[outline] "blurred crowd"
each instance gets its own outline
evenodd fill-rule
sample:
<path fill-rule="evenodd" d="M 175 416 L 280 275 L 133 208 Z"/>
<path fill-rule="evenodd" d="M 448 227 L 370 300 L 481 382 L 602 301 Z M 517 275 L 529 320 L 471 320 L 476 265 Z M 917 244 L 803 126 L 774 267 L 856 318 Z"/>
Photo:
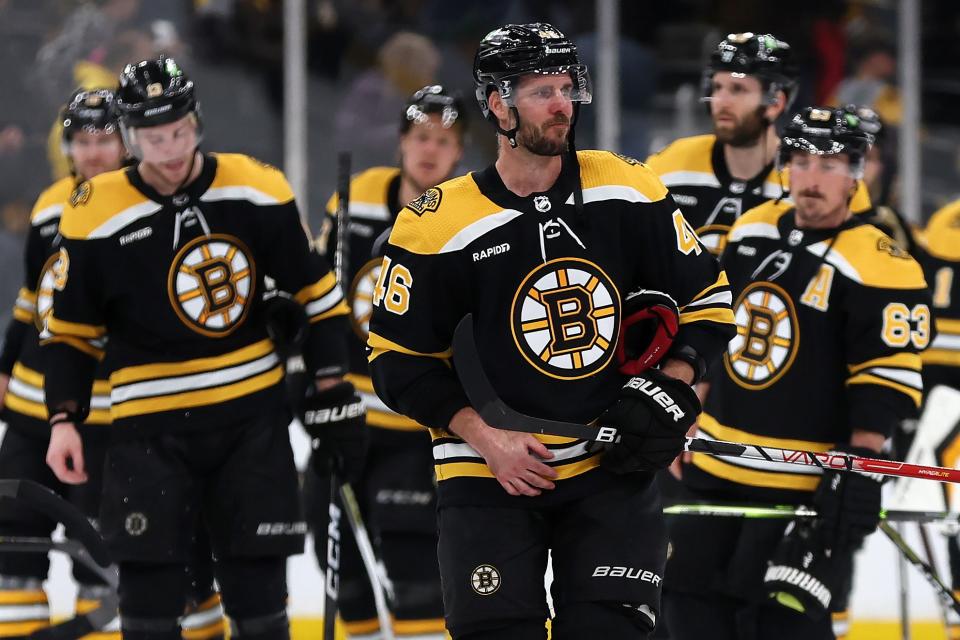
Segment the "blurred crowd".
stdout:
<path fill-rule="evenodd" d="M 0 57 L 6 64 L 0 103 L 0 299 L 12 300 L 19 284 L 22 239 L 34 198 L 51 180 L 69 171 L 59 149 L 56 112 L 74 87 L 111 86 L 124 64 L 162 52 L 176 55 L 197 79 L 207 123 L 206 138 L 212 148 L 248 153 L 271 163 L 282 164 L 283 0 L 0 0 Z M 396 116 L 406 96 L 421 86 L 439 81 L 472 99 L 471 63 L 477 41 L 495 24 L 548 20 L 572 36 L 589 66 L 596 67 L 595 3 L 570 0 L 306 0 L 308 22 L 310 191 L 309 210 L 318 214 L 333 184 L 335 149 L 352 150 L 355 169 L 390 162 L 397 146 Z M 902 106 L 896 83 L 896 2 L 889 0 L 816 0 L 803 3 L 773 3 L 757 1 L 675 0 L 652 7 L 647 3 L 621 1 L 620 88 L 623 112 L 621 151 L 644 158 L 657 141 L 695 132 L 677 130 L 676 97 L 683 86 L 698 86 L 705 53 L 729 31 L 770 31 L 793 44 L 801 62 L 803 82 L 798 104 L 829 102 L 871 104 L 889 124 L 900 122 Z M 960 115 L 946 105 L 960 90 L 952 79 L 960 59 L 956 34 L 960 18 L 956 2 L 923 3 L 925 125 L 960 129 Z M 475 117 L 462 169 L 476 168 L 492 157 L 494 139 Z M 578 133 L 583 149 L 593 144 L 596 109 L 586 109 Z M 960 192 L 951 185 L 958 163 L 955 155 L 948 168 L 942 201 Z M 693 123 L 707 129 L 702 110 L 696 108 Z"/>

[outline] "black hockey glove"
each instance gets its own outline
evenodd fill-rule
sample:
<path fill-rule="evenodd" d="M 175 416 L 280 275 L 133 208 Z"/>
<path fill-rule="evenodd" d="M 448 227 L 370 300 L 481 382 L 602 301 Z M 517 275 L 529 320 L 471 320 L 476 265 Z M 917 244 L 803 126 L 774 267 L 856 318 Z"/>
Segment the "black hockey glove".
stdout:
<path fill-rule="evenodd" d="M 813 505 L 818 513 L 826 547 L 839 552 L 850 551 L 858 548 L 866 537 L 875 531 L 880 521 L 882 478 L 871 474 L 825 470 L 821 481 L 813 497 Z M 880 455 L 869 449 L 847 445 L 835 447 L 837 451 L 876 459 Z"/>
<path fill-rule="evenodd" d="M 304 307 L 284 293 L 277 291 L 270 291 L 264 298 L 262 313 L 268 334 L 273 342 L 277 353 L 283 358 L 287 359 L 300 350 L 306 338 L 309 328 L 309 323 Z"/>
<path fill-rule="evenodd" d="M 632 376 L 638 375 L 656 365 L 664 356 L 670 348 L 679 328 L 679 312 L 676 302 L 668 295 L 659 291 L 643 289 L 639 289 L 629 293 L 623 301 L 623 318 L 616 348 L 616 355 L 618 367 L 621 373 Z"/>
<path fill-rule="evenodd" d="M 852 555 L 835 554 L 824 548 L 822 537 L 822 522 L 799 520 L 791 523 L 775 551 L 764 576 L 764 587 L 767 594 L 779 604 L 802 613 L 815 620 L 826 614 L 837 589 L 843 582 L 844 572 L 852 569 Z"/>
<path fill-rule="evenodd" d="M 603 467 L 615 473 L 621 474 L 639 471 L 656 471 L 667 467 L 683 449 L 687 431 L 694 423 L 701 410 L 700 403 L 692 388 L 681 380 L 669 377 L 658 369 L 649 369 L 641 375 L 630 378 L 621 390 L 619 400 L 598 419 L 598 425 L 618 427 L 622 441 L 611 445 L 594 444 L 592 450 L 607 449 L 600 463 Z"/>
<path fill-rule="evenodd" d="M 312 438 L 312 464 L 319 475 L 326 475 L 335 472 L 351 482 L 356 482 L 363 472 L 368 444 L 365 410 L 361 399 L 350 382 L 342 382 L 326 390 L 314 392 L 305 399 L 301 423 Z"/>

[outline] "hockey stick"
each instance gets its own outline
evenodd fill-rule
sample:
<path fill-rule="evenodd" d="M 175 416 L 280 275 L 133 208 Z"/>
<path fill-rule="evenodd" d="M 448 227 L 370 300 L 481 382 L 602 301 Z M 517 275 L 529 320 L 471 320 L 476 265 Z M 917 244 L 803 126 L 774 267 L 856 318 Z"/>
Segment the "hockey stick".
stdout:
<path fill-rule="evenodd" d="M 385 640 L 394 640 L 391 617 L 387 602 L 387 590 L 379 572 L 380 563 L 364 522 L 354 490 L 349 482 L 333 473 L 331 477 L 331 488 L 329 512 L 332 523 L 335 511 L 339 519 L 340 510 L 336 503 L 338 494 L 343 505 L 373 592 L 381 636 Z M 337 241 L 334 259 L 334 270 L 338 284 L 344 291 L 348 290 L 347 278 L 349 273 L 349 245 L 351 156 L 349 152 L 341 152 L 338 156 L 337 195 L 336 219 L 337 223 Z M 336 589 L 330 589 L 329 579 L 324 614 L 324 640 L 333 640 L 339 593 L 339 576 L 335 575 Z M 328 559 L 330 554 L 328 541 Z"/>
<path fill-rule="evenodd" d="M 482 368 L 473 334 L 472 316 L 468 313 L 457 327 L 453 339 L 453 347 L 457 373 L 466 394 L 474 408 L 487 424 L 500 429 L 538 434 L 559 436 L 604 443 L 616 443 L 620 440 L 619 428 L 610 426 L 596 426 L 538 418 L 522 414 L 509 407 L 499 398 Z M 840 471 L 868 473 L 897 477 L 907 477 L 955 483 L 960 483 L 960 469 L 955 469 L 876 459 L 838 452 L 816 452 L 768 447 L 700 438 L 687 437 L 683 451 L 725 457 L 753 459 Z"/>
<path fill-rule="evenodd" d="M 669 505 L 662 510 L 665 515 L 691 515 L 751 518 L 797 518 L 816 517 L 817 512 L 808 506 L 776 505 L 755 505 L 751 504 L 694 502 Z M 881 519 L 890 522 L 909 522 L 946 524 L 960 522 L 960 513 L 950 512 L 899 510 L 881 510 L 880 515 Z"/>
<path fill-rule="evenodd" d="M 665 515 L 683 515 L 771 519 L 816 518 L 818 514 L 815 509 L 805 506 L 779 505 L 769 506 L 723 503 L 691 503 L 672 505 L 663 509 Z M 942 581 L 933 567 L 922 559 L 906 542 L 890 523 L 896 521 L 913 521 L 917 522 L 943 520 L 940 518 L 927 520 L 930 516 L 951 515 L 955 518 L 958 514 L 942 514 L 927 512 L 915 512 L 920 518 L 914 517 L 913 513 L 908 511 L 881 511 L 880 528 L 906 559 L 920 571 L 934 590 L 943 605 L 951 608 L 960 614 L 960 601 Z"/>
<path fill-rule="evenodd" d="M 72 640 L 103 628 L 117 616 L 118 598 L 116 591 L 118 584 L 117 570 L 111 563 L 109 553 L 100 535 L 88 520 L 75 508 L 49 489 L 29 480 L 0 480 L 0 500 L 16 501 L 21 506 L 27 506 L 64 525 L 72 539 L 56 542 L 48 538 L 6 536 L 0 538 L 0 546 L 4 551 L 46 553 L 51 550 L 63 552 L 98 575 L 113 592 L 100 600 L 97 608 L 59 623 L 33 632 L 28 637 L 47 640 Z"/>

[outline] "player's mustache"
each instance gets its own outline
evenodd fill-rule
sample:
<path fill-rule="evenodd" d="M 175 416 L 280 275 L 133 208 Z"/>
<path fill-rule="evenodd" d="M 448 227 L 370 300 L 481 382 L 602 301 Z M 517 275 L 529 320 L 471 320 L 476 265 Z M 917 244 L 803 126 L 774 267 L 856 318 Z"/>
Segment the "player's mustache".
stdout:
<path fill-rule="evenodd" d="M 819 198 L 823 198 L 823 195 L 819 191 L 815 190 L 806 189 L 801 191 L 799 195 L 804 197 Z"/>
<path fill-rule="evenodd" d="M 570 119 L 565 116 L 559 116 L 545 123 L 543 126 L 544 129 L 554 125 L 570 125 Z"/>

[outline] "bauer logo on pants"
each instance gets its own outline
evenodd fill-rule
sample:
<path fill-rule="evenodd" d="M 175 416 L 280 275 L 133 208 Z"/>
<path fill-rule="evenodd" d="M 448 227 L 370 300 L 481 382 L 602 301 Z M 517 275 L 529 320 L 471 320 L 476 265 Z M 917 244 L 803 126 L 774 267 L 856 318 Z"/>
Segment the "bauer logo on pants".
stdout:
<path fill-rule="evenodd" d="M 168 281 L 168 290 L 170 301 L 179 318 L 193 331 L 209 337 L 223 337 L 233 332 L 245 319 L 254 293 L 256 280 L 255 268 L 250 252 L 239 239 L 226 235 L 215 234 L 194 239 L 181 249 L 171 265 Z"/>
<path fill-rule="evenodd" d="M 483 564 L 474 569 L 471 575 L 471 586 L 476 593 L 483 596 L 491 595 L 499 589 L 501 582 L 501 577 L 499 572 L 494 566 L 487 564 Z"/>
<path fill-rule="evenodd" d="M 614 353 L 620 313 L 620 296 L 611 279 L 594 263 L 578 258 L 559 258 L 540 265 L 528 274 L 518 289 L 513 302 L 511 327 L 515 343 L 527 362 L 546 375 L 561 379 L 578 379 L 594 374 L 607 364 Z"/>

